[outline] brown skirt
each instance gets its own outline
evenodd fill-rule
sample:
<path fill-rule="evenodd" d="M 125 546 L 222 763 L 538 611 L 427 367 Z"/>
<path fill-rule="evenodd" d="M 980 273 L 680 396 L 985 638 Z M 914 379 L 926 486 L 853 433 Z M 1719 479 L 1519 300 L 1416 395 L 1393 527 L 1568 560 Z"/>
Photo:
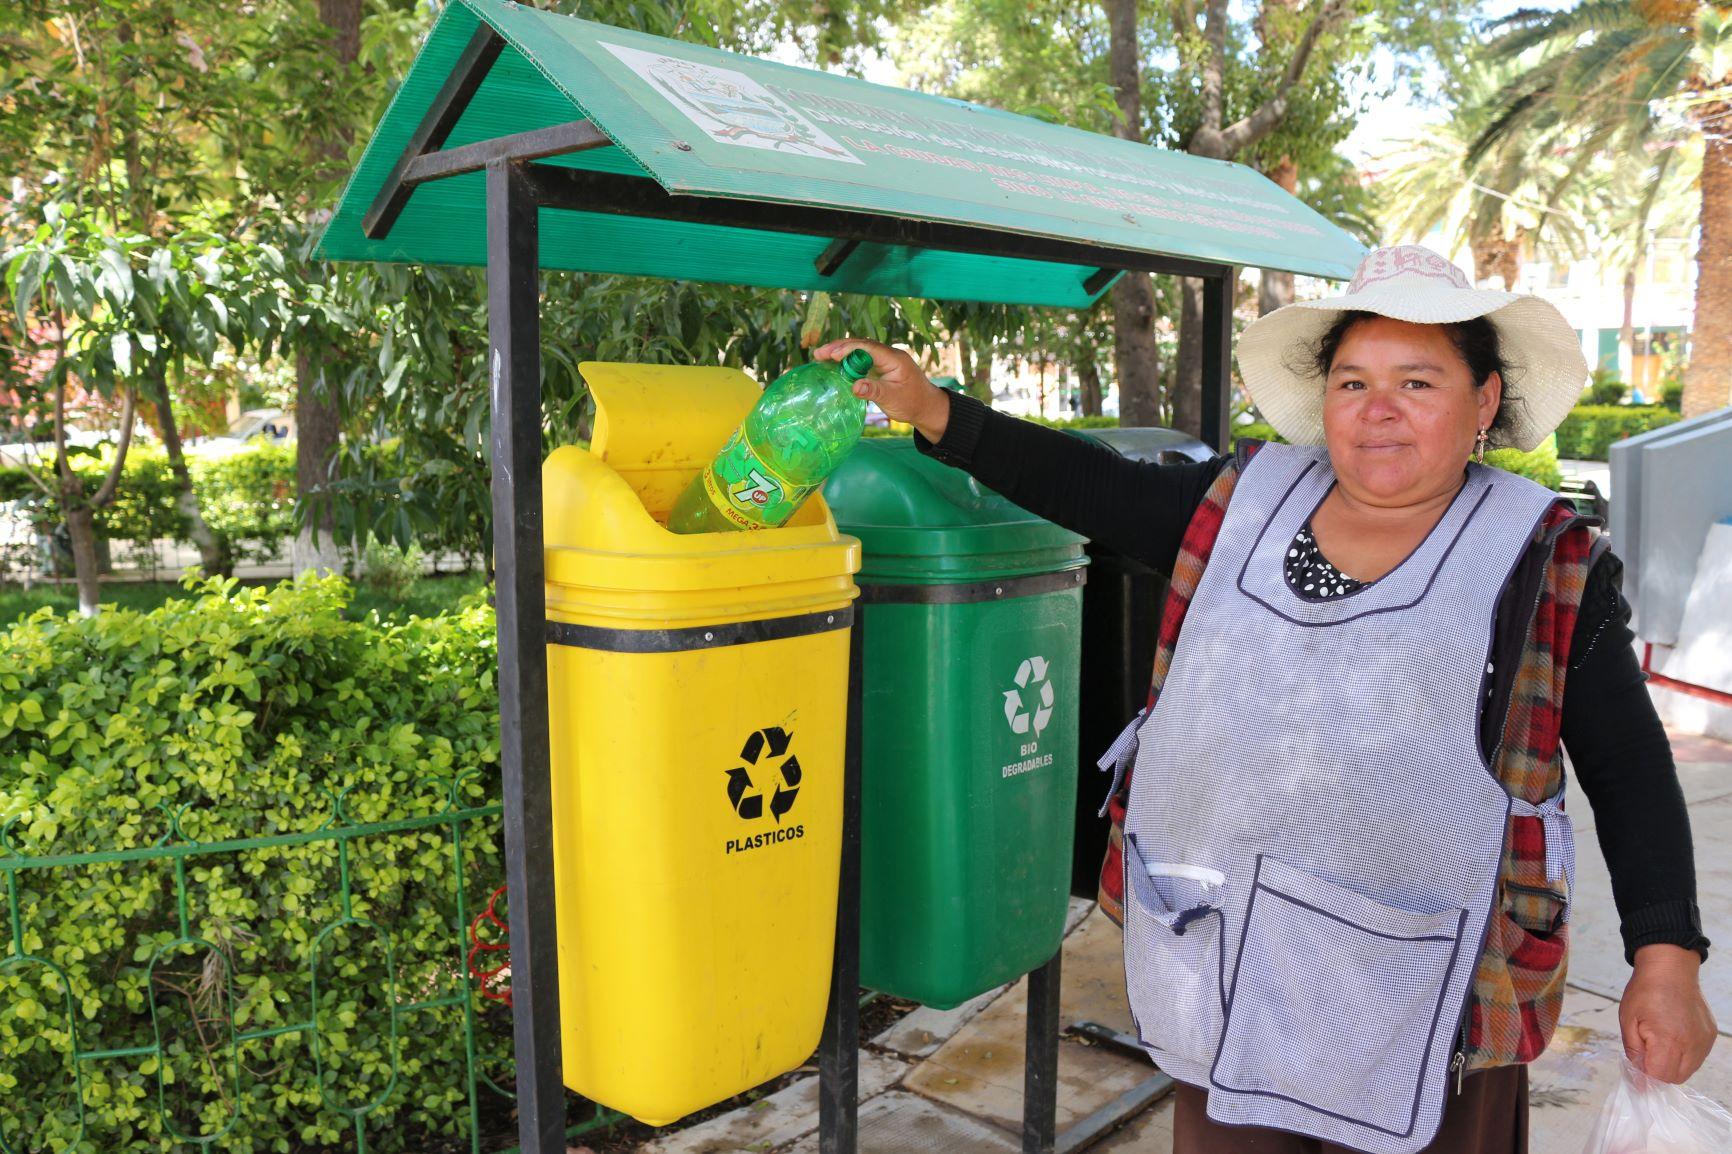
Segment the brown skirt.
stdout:
<path fill-rule="evenodd" d="M 1468 1077 L 1459 1096 L 1451 1090 L 1437 1137 L 1425 1149 L 1426 1154 L 1528 1154 L 1528 1086 L 1526 1065 L 1497 1067 Z M 1287 1132 L 1269 1129 L 1220 1125 L 1206 1118 L 1207 1093 L 1182 1082 L 1175 1089 L 1173 1154 L 1347 1154 L 1348 1148 Z"/>

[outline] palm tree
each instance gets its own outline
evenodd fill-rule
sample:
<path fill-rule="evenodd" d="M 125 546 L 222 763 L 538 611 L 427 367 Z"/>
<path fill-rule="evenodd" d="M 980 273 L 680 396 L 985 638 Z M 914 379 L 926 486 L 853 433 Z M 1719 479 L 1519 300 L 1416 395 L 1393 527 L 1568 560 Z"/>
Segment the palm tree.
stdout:
<path fill-rule="evenodd" d="M 1445 100 L 1452 114 L 1446 121 L 1425 126 L 1379 159 L 1378 197 L 1393 240 L 1416 240 L 1441 226 L 1455 245 L 1466 245 L 1472 254 L 1475 280 L 1481 283 L 1501 277 L 1504 288 L 1514 288 L 1525 255 L 1567 259 L 1582 256 L 1588 241 L 1583 191 L 1575 179 L 1581 173 L 1570 150 L 1549 146 L 1530 129 L 1511 132 L 1482 147 L 1491 100 L 1520 74 L 1516 66 L 1474 57 L 1446 76 Z"/>
<path fill-rule="evenodd" d="M 1562 182 L 1570 183 L 1599 156 L 1647 158 L 1655 144 L 1684 133 L 1700 134 L 1703 143 L 1696 292 L 1690 362 L 1686 370 L 1683 412 L 1687 416 L 1732 404 L 1732 9 L 1699 0 L 1586 0 L 1565 11 L 1524 10 L 1504 19 L 1487 50 L 1490 60 L 1510 65 L 1537 56 L 1532 65 L 1498 91 L 1485 106 L 1486 126 L 1470 151 L 1469 162 L 1511 138 L 1548 139 L 1567 146 L 1574 158 Z"/>

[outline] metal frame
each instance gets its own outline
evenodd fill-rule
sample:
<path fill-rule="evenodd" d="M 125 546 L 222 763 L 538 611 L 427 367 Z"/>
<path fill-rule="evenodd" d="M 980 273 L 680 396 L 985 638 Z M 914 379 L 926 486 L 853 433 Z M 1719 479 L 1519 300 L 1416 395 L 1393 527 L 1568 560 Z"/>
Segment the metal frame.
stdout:
<path fill-rule="evenodd" d="M 486 25 L 479 28 L 368 210 L 363 227 L 370 239 L 385 237 L 420 183 L 485 168 L 493 494 L 503 794 L 520 1138 L 522 1154 L 562 1154 L 566 1147 L 555 914 L 538 880 L 553 877 L 541 487 L 542 433 L 539 295 L 539 213 L 542 208 L 646 217 L 830 237 L 814 271 L 831 276 L 861 243 L 900 245 L 1075 264 L 1093 269 L 1083 283 L 1096 291 L 1122 270 L 1204 278 L 1204 439 L 1219 449 L 1226 448 L 1233 285 L 1238 270 L 1228 266 L 979 228 L 816 207 L 672 195 L 647 178 L 536 164 L 540 160 L 611 143 L 590 121 L 578 121 L 440 151 L 504 45 Z M 858 998 L 858 910 L 860 875 L 860 780 L 861 606 L 851 627 L 841 878 L 832 989 L 820 1052 L 820 1144 L 823 1154 L 853 1154 L 857 1146 Z M 1055 1134 L 1061 952 L 1029 974 L 1029 1039 L 1025 1077 L 1024 1152 L 1035 1154 L 1078 1149 L 1157 1097 L 1139 1090 L 1063 1135 Z"/>

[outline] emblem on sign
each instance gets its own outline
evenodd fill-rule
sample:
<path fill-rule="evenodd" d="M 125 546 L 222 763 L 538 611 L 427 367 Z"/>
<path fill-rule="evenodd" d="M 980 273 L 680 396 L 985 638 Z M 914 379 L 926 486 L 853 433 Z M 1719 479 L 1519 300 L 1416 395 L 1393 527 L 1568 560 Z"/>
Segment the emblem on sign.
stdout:
<path fill-rule="evenodd" d="M 714 141 L 854 164 L 864 162 L 800 113 L 743 72 L 658 52 L 648 52 L 602 41 L 603 46 Z"/>

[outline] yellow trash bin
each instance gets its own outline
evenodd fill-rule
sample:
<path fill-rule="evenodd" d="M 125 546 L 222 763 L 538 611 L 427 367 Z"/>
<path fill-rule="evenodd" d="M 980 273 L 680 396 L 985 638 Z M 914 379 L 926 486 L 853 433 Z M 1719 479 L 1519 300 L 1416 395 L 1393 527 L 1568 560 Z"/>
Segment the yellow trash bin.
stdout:
<path fill-rule="evenodd" d="M 783 529 L 677 536 L 663 524 L 675 498 L 750 409 L 760 392 L 747 376 L 732 369 L 587 363 L 580 366 L 598 408 L 591 448 L 558 448 L 544 465 L 548 666 L 556 902 L 565 1081 L 575 1092 L 652 1124 L 663 1125 L 793 1069 L 812 1055 L 820 1037 L 830 978 L 838 887 L 848 647 L 859 542 L 839 534 L 823 498 L 815 495 Z"/>

